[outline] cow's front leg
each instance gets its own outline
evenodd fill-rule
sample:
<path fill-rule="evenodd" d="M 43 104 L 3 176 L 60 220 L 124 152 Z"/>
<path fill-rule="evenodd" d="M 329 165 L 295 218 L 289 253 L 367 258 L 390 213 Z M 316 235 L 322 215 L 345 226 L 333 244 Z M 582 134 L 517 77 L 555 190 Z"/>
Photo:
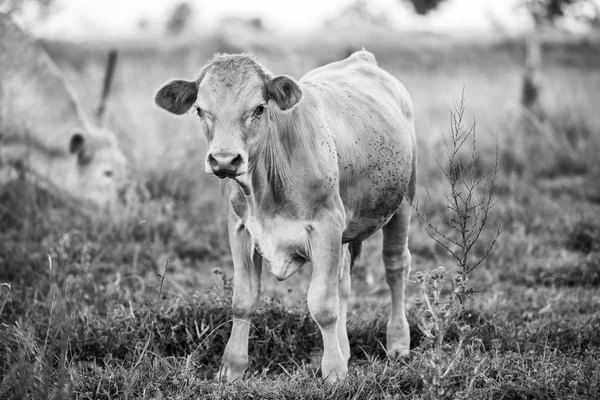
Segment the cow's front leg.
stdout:
<path fill-rule="evenodd" d="M 340 311 L 340 305 L 338 287 L 342 257 L 341 232 L 318 233 L 311 241 L 313 271 L 307 299 L 308 305 L 311 315 L 319 327 L 322 334 L 324 349 L 321 367 L 323 377 L 329 381 L 337 381 L 345 378 L 347 374 L 347 361 L 343 355 L 338 337 L 338 326 Z"/>
<path fill-rule="evenodd" d="M 340 270 L 339 285 L 340 313 L 338 323 L 338 338 L 343 356 L 347 363 L 350 357 L 350 349 L 347 331 L 347 315 L 348 303 L 351 292 L 351 256 L 347 245 L 343 245 L 343 255 Z"/>
<path fill-rule="evenodd" d="M 252 241 L 249 233 L 241 222 L 234 216 L 229 216 L 229 235 L 234 267 L 233 294 L 232 304 L 233 324 L 231 334 L 225 349 L 218 377 L 221 380 L 229 381 L 241 378 L 248 363 L 248 339 L 251 317 L 257 306 L 260 293 L 260 281 L 262 258 L 256 251 L 252 251 Z"/>

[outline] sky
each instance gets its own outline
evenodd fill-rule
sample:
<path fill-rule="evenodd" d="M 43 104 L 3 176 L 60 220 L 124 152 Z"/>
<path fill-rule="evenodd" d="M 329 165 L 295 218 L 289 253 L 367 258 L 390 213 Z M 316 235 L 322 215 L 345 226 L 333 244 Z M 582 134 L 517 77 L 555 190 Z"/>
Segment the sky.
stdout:
<path fill-rule="evenodd" d="M 42 23 L 34 19 L 32 10 L 25 10 L 21 20 L 25 26 L 38 36 L 68 39 L 80 39 L 138 37 L 143 34 L 137 21 L 146 20 L 147 29 L 144 35 L 164 33 L 165 22 L 178 1 L 163 0 L 56 0 L 55 11 L 50 18 Z M 416 15 L 410 7 L 398 0 L 367 0 L 368 6 L 376 12 L 381 12 L 390 18 L 398 29 L 436 32 L 441 33 L 486 33 L 497 32 L 498 28 L 513 35 L 532 29 L 532 20 L 521 5 L 524 0 L 449 0 L 441 4 L 438 9 L 424 17 Z M 192 25 L 197 31 L 206 31 L 216 28 L 220 20 L 226 16 L 261 17 L 267 26 L 279 32 L 297 34 L 315 29 L 333 17 L 352 0 L 188 0 L 194 9 Z"/>
<path fill-rule="evenodd" d="M 136 35 L 136 21 L 144 19 L 149 23 L 151 30 L 153 26 L 162 27 L 170 13 L 180 1 L 160 0 L 57 0 L 56 11 L 49 21 L 42 24 L 35 23 L 29 18 L 35 14 L 25 12 L 24 21 L 39 36 L 62 36 L 85 37 L 105 33 L 110 36 L 123 36 Z M 248 17 L 261 16 L 276 30 L 296 32 L 310 29 L 350 1 L 346 0 L 276 0 L 187 0 L 194 10 L 194 24 L 196 28 L 213 29 L 222 17 L 235 15 Z"/>

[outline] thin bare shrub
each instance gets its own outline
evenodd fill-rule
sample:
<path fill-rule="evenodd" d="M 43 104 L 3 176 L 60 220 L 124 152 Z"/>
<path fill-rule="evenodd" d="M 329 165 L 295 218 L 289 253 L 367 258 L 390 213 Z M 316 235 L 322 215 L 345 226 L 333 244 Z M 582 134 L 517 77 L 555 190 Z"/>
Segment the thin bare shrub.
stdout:
<path fill-rule="evenodd" d="M 443 209 L 433 201 L 431 192 L 427 188 L 427 200 L 433 209 L 433 217 L 438 217 L 441 223 L 434 223 L 415 205 L 417 215 L 424 221 L 426 233 L 447 251 L 456 264 L 456 272 L 451 279 L 447 277 L 445 267 L 440 267 L 432 272 L 416 271 L 415 277 L 420 287 L 421 298 L 416 301 L 418 326 L 425 338 L 422 344 L 425 365 L 421 377 L 424 383 L 423 394 L 425 398 L 437 399 L 451 396 L 447 389 L 452 386 L 451 377 L 466 354 L 471 359 L 479 359 L 472 373 L 472 380 L 467 386 L 470 391 L 476 378 L 480 376 L 487 359 L 479 350 L 480 341 L 472 336 L 472 328 L 468 323 L 468 311 L 467 302 L 477 290 L 468 283 L 472 272 L 482 264 L 493 248 L 501 232 L 501 221 L 493 229 L 493 233 L 487 244 L 475 255 L 476 244 L 480 250 L 484 232 L 488 229 L 490 213 L 494 205 L 498 164 L 498 144 L 496 148 L 494 165 L 491 172 L 483 173 L 475 137 L 475 124 L 464 126 L 465 101 L 464 95 L 451 113 L 449 137 L 444 137 L 445 162 L 435 159 L 442 173 L 447 187 L 441 190 L 445 199 Z M 444 343 L 450 332 L 456 334 L 458 342 L 452 345 Z M 468 157 L 464 157 L 464 150 L 471 146 Z"/>
<path fill-rule="evenodd" d="M 457 268 L 457 275 L 454 280 L 455 286 L 453 293 L 460 305 L 463 313 L 466 309 L 466 301 L 474 292 L 473 288 L 467 283 L 472 272 L 483 263 L 493 248 L 501 232 L 501 220 L 494 229 L 496 231 L 480 256 L 473 256 L 475 245 L 481 242 L 482 234 L 488 227 L 490 212 L 495 204 L 494 198 L 498 168 L 498 146 L 496 145 L 494 166 L 490 173 L 481 173 L 480 154 L 476 148 L 475 124 L 464 126 L 465 99 L 464 94 L 450 115 L 451 127 L 448 138 L 444 137 L 446 166 L 436 157 L 436 162 L 448 185 L 447 190 L 442 190 L 445 200 L 444 209 L 440 209 L 433 201 L 431 193 L 427 188 L 427 199 L 442 224 L 436 225 L 420 211 L 417 203 L 415 206 L 417 214 L 424 223 L 427 234 L 445 249 L 456 262 Z M 462 151 L 468 144 L 472 145 L 469 158 L 461 157 Z"/>

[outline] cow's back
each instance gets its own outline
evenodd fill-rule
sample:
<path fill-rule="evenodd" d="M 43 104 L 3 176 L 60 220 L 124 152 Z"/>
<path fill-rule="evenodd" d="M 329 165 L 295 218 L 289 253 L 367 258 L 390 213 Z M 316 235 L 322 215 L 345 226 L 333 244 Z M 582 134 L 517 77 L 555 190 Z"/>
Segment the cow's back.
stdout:
<path fill-rule="evenodd" d="M 9 79 L 14 79 L 18 76 L 23 77 L 30 77 L 35 74 L 41 74 L 46 76 L 51 75 L 50 84 L 57 79 L 62 82 L 60 75 L 50 59 L 36 40 L 26 33 L 13 21 L 9 15 L 0 13 L 0 77 L 5 83 Z"/>
<path fill-rule="evenodd" d="M 99 128 L 89 123 L 82 112 L 74 91 L 65 80 L 61 72 L 38 42 L 14 23 L 8 15 L 0 13 L 0 168 L 25 164 L 35 181 L 46 187 L 55 187 L 75 197 L 101 204 L 111 204 L 117 201 L 118 191 L 127 180 L 127 161 L 119 148 L 114 132 Z"/>
<path fill-rule="evenodd" d="M 404 86 L 390 74 L 378 67 L 373 55 L 363 50 L 355 53 L 348 58 L 311 71 L 300 80 L 309 89 L 322 100 L 323 116 L 334 139 L 338 156 L 338 167 L 340 178 L 340 194 L 344 203 L 349 225 L 343 237 L 346 241 L 367 236 L 386 222 L 406 196 L 411 178 L 414 174 L 416 144 L 412 103 Z"/>
<path fill-rule="evenodd" d="M 354 53 L 346 59 L 331 63 L 311 71 L 300 80 L 306 83 L 317 85 L 323 93 L 330 93 L 333 99 L 340 94 L 346 94 L 345 98 L 337 98 L 337 101 L 347 106 L 353 103 L 366 100 L 375 107 L 381 106 L 390 107 L 396 111 L 400 111 L 400 115 L 408 123 L 413 122 L 413 106 L 408 93 L 404 86 L 397 79 L 377 65 L 374 55 L 366 50 L 362 50 Z"/>
<path fill-rule="evenodd" d="M 65 80 L 61 72 L 41 46 L 33 38 L 23 31 L 5 14 L 0 14 L 0 92 L 0 127 L 6 140 L 11 142 L 24 140 L 52 153 L 66 153 L 69 138 L 75 129 L 84 131 L 86 122 L 82 114 L 74 91 Z"/>

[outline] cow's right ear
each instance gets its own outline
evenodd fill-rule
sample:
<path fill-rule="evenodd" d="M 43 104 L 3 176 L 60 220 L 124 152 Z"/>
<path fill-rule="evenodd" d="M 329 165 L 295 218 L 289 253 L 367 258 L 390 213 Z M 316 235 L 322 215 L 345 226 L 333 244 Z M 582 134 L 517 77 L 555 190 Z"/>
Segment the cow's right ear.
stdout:
<path fill-rule="evenodd" d="M 186 113 L 196 101 L 198 93 L 198 85 L 195 81 L 177 80 L 173 80 L 162 87 L 157 93 L 155 97 L 155 103 L 160 107 L 174 114 L 180 115 Z"/>

